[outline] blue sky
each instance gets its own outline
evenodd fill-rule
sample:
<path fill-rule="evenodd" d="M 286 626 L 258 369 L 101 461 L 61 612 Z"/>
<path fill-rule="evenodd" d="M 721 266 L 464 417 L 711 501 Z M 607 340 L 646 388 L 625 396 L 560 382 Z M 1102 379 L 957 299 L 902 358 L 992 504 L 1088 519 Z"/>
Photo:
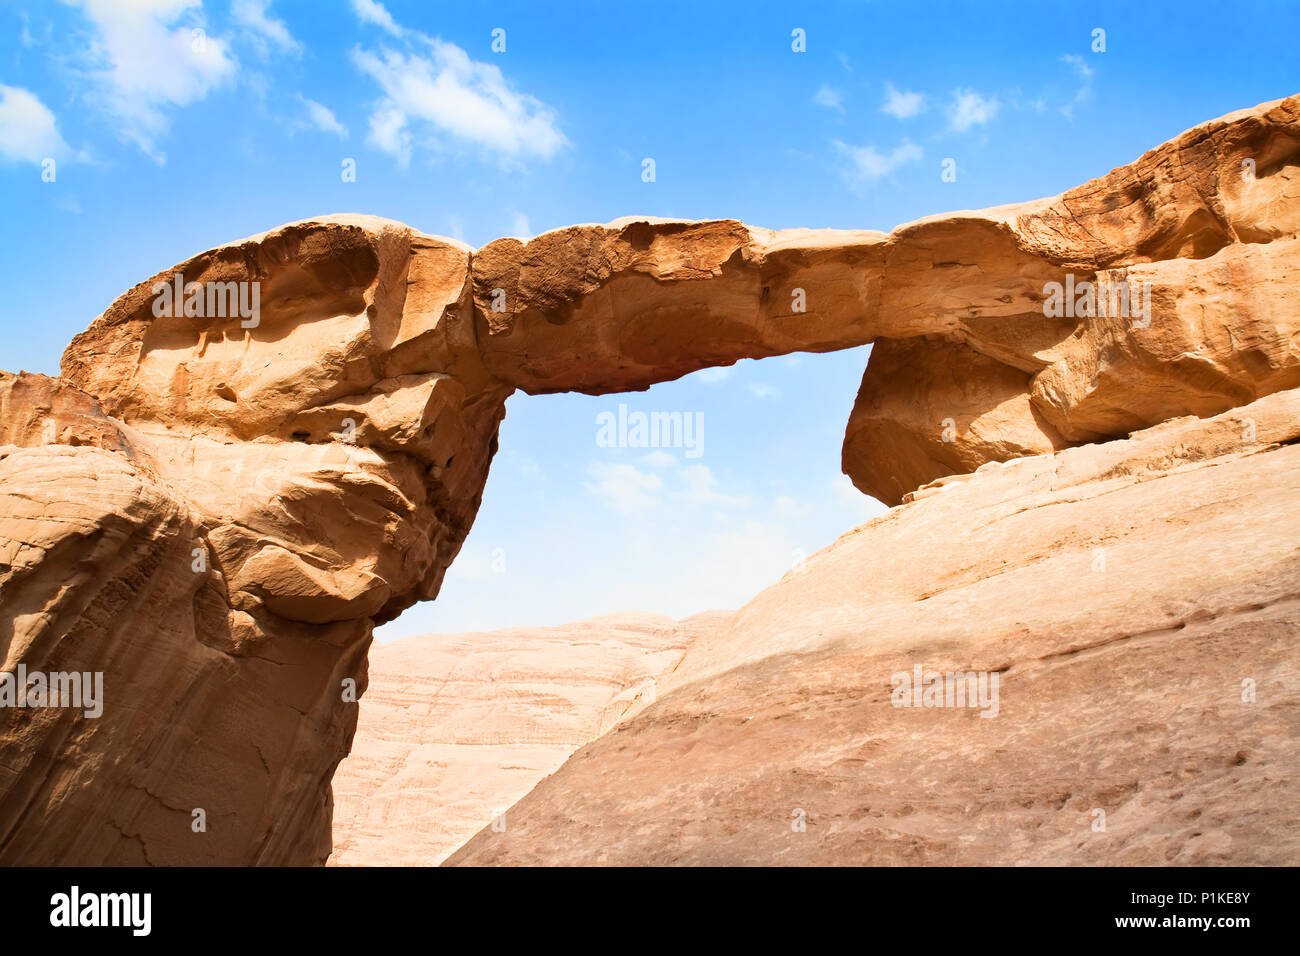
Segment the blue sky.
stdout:
<path fill-rule="evenodd" d="M 31 3 L 0 4 L 0 367 L 56 374 L 65 343 L 130 285 L 205 248 L 308 216 L 352 210 L 389 217 L 478 246 L 494 238 L 637 214 L 699 218 L 732 217 L 765 227 L 889 228 L 924 215 L 1050 196 L 1123 164 L 1193 124 L 1300 89 L 1300 4 L 979 3 L 452 3 L 360 0 L 95 0 Z M 779 358 L 708 371 L 631 396 L 512 397 L 480 517 L 437 602 L 411 609 L 380 636 L 551 623 L 627 608 L 682 614 L 742 602 L 809 553 L 880 509 L 839 476 L 839 445 L 867 355 L 859 351 Z M 701 458 L 597 447 L 595 415 L 624 401 L 633 409 L 700 412 L 706 422 Z M 941 178 L 943 160 L 956 160 L 956 182 Z M 655 159 L 655 182 L 641 179 L 644 158 Z M 355 183 L 339 175 L 345 159 L 356 162 Z M 806 52 L 792 50 L 794 29 L 805 31 Z M 1093 50 L 1095 29 L 1105 30 L 1105 51 Z M 492 50 L 496 29 L 504 30 L 504 52 Z"/>

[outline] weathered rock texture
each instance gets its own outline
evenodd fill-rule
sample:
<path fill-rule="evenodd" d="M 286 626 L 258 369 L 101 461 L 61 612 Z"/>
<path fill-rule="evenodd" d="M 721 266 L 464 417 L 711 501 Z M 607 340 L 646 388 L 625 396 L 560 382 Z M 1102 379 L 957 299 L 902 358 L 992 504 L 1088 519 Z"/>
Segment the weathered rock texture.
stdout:
<path fill-rule="evenodd" d="M 453 864 L 925 864 L 1295 864 L 1300 855 L 1300 599 L 1300 392 L 1292 389 L 1208 420 L 1180 419 L 1120 440 L 995 465 L 920 492 L 908 503 L 845 535 L 743 608 L 729 625 L 693 644 L 649 707 L 586 747 L 509 811 L 506 831 L 484 830 L 448 860 Z M 980 707 L 894 707 L 894 674 L 923 671 L 999 673 L 996 717 L 982 718 Z"/>
<path fill-rule="evenodd" d="M 926 219 L 897 229 L 889 237 L 879 314 L 906 317 L 920 326 L 902 334 L 880 327 L 846 434 L 842 465 L 857 487 L 891 505 L 926 481 L 980 464 L 1115 437 L 1180 415 L 1212 415 L 1300 383 L 1300 99 L 1292 98 L 1199 125 L 1136 161 L 1053 199 Z M 1121 316 L 1106 297 L 1105 315 L 1046 318 L 1047 283 L 1128 289 L 1133 300 L 1150 284 L 1142 315 L 1132 306 Z M 932 333 L 945 342 L 917 340 L 917 333 Z"/>
<path fill-rule="evenodd" d="M 924 220 L 889 233 L 758 229 L 736 222 L 629 220 L 495 242 L 478 251 L 372 216 L 333 216 L 293 224 L 203 253 L 129 290 L 69 346 L 60 380 L 25 375 L 0 377 L 0 622 L 5 669 L 104 671 L 106 711 L 97 721 L 61 709 L 0 711 L 0 863 L 321 863 L 329 853 L 330 775 L 350 744 L 372 627 L 435 595 L 475 516 L 509 393 L 635 389 L 707 366 L 798 350 L 826 351 L 879 340 L 845 439 L 845 467 L 859 487 L 893 503 L 924 482 L 993 461 L 1116 436 L 1174 415 L 1215 413 L 1300 383 L 1295 302 L 1300 100 L 1293 97 L 1205 124 L 1103 178 L 1054 199 Z M 1045 283 L 1102 274 L 1154 283 L 1149 327 L 1118 318 L 1045 319 Z M 200 282 L 205 306 L 196 310 L 158 314 L 162 287 Z M 261 311 L 253 323 L 215 306 L 255 286 Z"/>
<path fill-rule="evenodd" d="M 552 628 L 512 628 L 494 632 L 412 638 L 372 647 L 369 657 L 371 684 L 362 705 L 353 749 L 334 774 L 334 849 L 329 865 L 434 865 L 491 822 L 509 828 L 507 809 L 581 747 L 654 700 L 657 682 L 676 665 L 691 642 L 729 619 L 732 612 L 712 612 L 679 622 L 659 615 L 614 615 Z"/>

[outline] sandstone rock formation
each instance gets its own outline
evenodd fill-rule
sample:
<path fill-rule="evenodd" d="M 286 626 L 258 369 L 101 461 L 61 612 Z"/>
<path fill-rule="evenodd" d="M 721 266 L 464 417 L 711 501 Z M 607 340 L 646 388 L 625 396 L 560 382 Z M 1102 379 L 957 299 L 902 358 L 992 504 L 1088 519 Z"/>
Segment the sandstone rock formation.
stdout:
<path fill-rule="evenodd" d="M 80 709 L 33 708 L 0 710 L 0 860 L 7 864 L 189 864 L 323 859 L 328 850 L 330 754 L 345 751 L 353 726 L 333 691 L 345 677 L 364 676 L 366 624 L 319 625 L 303 636 L 275 629 L 227 604 L 229 590 L 206 537 L 213 529 L 158 468 L 150 439 L 99 411 L 94 400 L 64 383 L 39 376 L 5 376 L 0 379 L 0 642 L 6 672 L 103 673 L 102 715 L 87 720 Z"/>
<path fill-rule="evenodd" d="M 925 342 L 882 329 L 877 342 L 846 432 L 843 467 L 858 488 L 892 505 L 913 488 L 953 471 L 969 471 L 980 463 L 1115 437 L 1182 415 L 1214 415 L 1300 381 L 1300 100 L 1294 97 L 1206 122 L 1103 177 L 1048 200 L 920 220 L 891 233 L 881 313 L 910 315 L 947 341 Z M 1050 283 L 1079 291 L 1069 317 L 1047 318 L 1045 287 Z M 1126 290 L 1131 299 L 1124 315 L 1113 305 Z M 1088 305 L 1084 282 L 1094 287 L 1093 304 Z"/>
<path fill-rule="evenodd" d="M 1300 384 L 1295 302 L 1300 98 L 1293 97 L 1206 123 L 1102 178 L 1054 199 L 921 220 L 890 233 L 759 229 L 733 221 L 622 220 L 471 248 L 371 216 L 330 216 L 293 224 L 200 254 L 126 292 L 68 347 L 60 378 L 0 376 L 0 636 L 4 670 L 103 672 L 106 712 L 92 721 L 58 709 L 0 710 L 0 863 L 323 863 L 330 850 L 330 775 L 350 746 L 372 627 L 435 595 L 474 518 L 510 392 L 629 390 L 736 359 L 877 343 L 845 438 L 845 468 L 859 487 L 893 504 L 923 483 L 992 462 L 1118 436 L 1181 414 L 1210 415 Z M 1118 315 L 1046 316 L 1046 284 L 1102 277 L 1151 283 L 1149 326 Z"/>
<path fill-rule="evenodd" d="M 850 532 L 745 606 L 728 625 L 692 645 L 651 706 L 582 750 L 510 810 L 505 832 L 483 830 L 447 862 L 480 865 L 808 864 L 1037 865 L 1294 864 L 1300 857 L 1300 775 L 1300 390 L 1289 390 L 1207 420 L 1177 419 L 1127 438 L 994 465 L 915 493 L 914 500 Z M 929 706 L 895 707 L 895 694 L 919 665 L 924 672 L 999 674 L 995 707 Z"/>
<path fill-rule="evenodd" d="M 691 642 L 729 619 L 732 612 L 711 612 L 679 622 L 659 615 L 614 615 L 552 628 L 514 628 L 493 632 L 411 638 L 372 647 L 369 657 L 370 687 L 363 702 L 352 750 L 333 778 L 334 810 L 332 865 L 436 865 L 484 826 L 510 827 L 505 811 L 543 778 L 558 769 L 573 752 L 654 701 L 658 681 L 676 665 Z"/>

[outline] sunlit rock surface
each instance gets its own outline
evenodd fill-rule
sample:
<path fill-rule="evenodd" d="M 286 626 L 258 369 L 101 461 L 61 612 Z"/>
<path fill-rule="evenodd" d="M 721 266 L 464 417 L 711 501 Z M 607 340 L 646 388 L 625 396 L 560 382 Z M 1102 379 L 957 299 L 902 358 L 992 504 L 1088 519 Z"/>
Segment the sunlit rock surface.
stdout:
<path fill-rule="evenodd" d="M 584 748 L 509 810 L 506 831 L 483 830 L 447 862 L 483 865 L 834 865 L 1293 864 L 1300 856 L 1300 776 L 1300 391 L 1288 390 L 1208 420 L 1177 419 L 1127 439 L 994 465 L 917 492 L 912 501 L 850 532 L 740 610 L 728 625 L 692 644 L 653 704 Z M 925 675 L 983 674 L 965 702 Z M 939 696 L 902 696 L 918 669 Z"/>
<path fill-rule="evenodd" d="M 471 248 L 388 220 L 350 214 L 306 220 L 201 253 L 127 291 L 69 345 L 59 377 L 0 375 L 0 637 L 4 670 L 103 674 L 104 712 L 93 719 L 72 708 L 0 708 L 0 863 L 323 863 L 331 853 L 331 775 L 351 745 L 373 627 L 436 595 L 476 516 L 508 396 L 515 390 L 605 392 L 645 387 L 704 367 L 799 350 L 826 351 L 878 341 L 846 432 L 843 465 L 858 487 L 890 503 L 983 464 L 1122 437 L 1175 416 L 1218 414 L 1300 385 L 1295 301 L 1300 100 L 1293 97 L 1206 123 L 1104 177 L 1052 199 L 930 218 L 892 231 L 765 230 L 731 220 L 690 222 L 634 218 Z M 1102 278 L 1143 290 L 1141 315 L 1056 314 L 1048 289 Z M 897 540 L 872 560 L 923 567 L 917 540 Z M 1212 550 L 1211 573 L 1237 574 L 1246 546 Z M 1241 469 L 1287 458 L 1288 450 L 1204 473 L 1227 482 Z M 1127 591 L 1115 584 L 1116 600 L 1166 606 L 1164 592 Z M 804 614 L 824 628 L 841 627 L 832 603 Z M 1028 539 L 998 544 L 1008 559 L 1046 547 Z"/>
<path fill-rule="evenodd" d="M 676 666 L 690 643 L 729 620 L 731 613 L 719 610 L 678 622 L 660 615 L 620 614 L 549 628 L 512 628 L 493 632 L 416 637 L 373 646 L 370 653 L 371 686 L 362 703 L 353 749 L 334 774 L 334 849 L 330 865 L 432 865 L 438 863 L 485 825 L 510 826 L 506 809 L 581 747 L 655 700 L 658 682 Z"/>

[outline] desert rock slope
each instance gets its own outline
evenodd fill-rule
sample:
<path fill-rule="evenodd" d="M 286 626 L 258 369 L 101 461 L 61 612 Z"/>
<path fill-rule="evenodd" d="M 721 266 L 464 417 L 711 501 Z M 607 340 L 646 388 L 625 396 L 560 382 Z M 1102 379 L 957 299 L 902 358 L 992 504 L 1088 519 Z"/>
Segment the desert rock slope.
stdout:
<path fill-rule="evenodd" d="M 680 622 L 658 615 L 613 615 L 551 628 L 513 628 L 493 632 L 416 637 L 373 646 L 369 656 L 370 688 L 362 704 L 352 751 L 334 775 L 333 865 L 431 865 L 440 862 L 488 822 L 509 828 L 507 809 L 582 746 L 654 701 L 658 682 L 678 664 L 690 643 L 731 618 L 731 612 L 709 612 Z"/>
<path fill-rule="evenodd" d="M 449 859 L 451 864 L 1043 864 L 1295 864 L 1300 852 L 1300 557 L 1300 390 L 1290 390 L 1207 420 L 1177 419 L 1122 440 L 999 464 L 918 492 L 914 500 L 851 532 L 745 606 L 728 626 L 694 644 L 647 709 L 583 749 L 509 811 L 505 831 L 484 830 Z M 997 694 L 958 705 L 945 694 L 932 706 L 903 706 L 896 675 L 910 675 L 921 672 L 998 674 Z"/>
<path fill-rule="evenodd" d="M 844 434 L 843 467 L 860 489 L 895 505 L 926 484 L 1024 457 L 998 477 L 1027 503 L 1039 474 L 1121 449 L 1128 433 L 1187 416 L 1205 418 L 1255 408 L 1300 386 L 1297 264 L 1300 244 L 1300 98 L 1294 96 L 1208 121 L 1102 177 L 1050 199 L 928 218 L 889 232 L 757 228 L 738 222 L 635 218 L 492 242 L 478 250 L 377 217 L 336 214 L 294 223 L 201 253 L 128 289 L 68 346 L 59 378 L 0 372 L 0 655 L 5 673 L 103 675 L 103 714 L 66 707 L 0 707 L 0 864 L 324 863 L 331 850 L 331 776 L 353 741 L 373 626 L 436 594 L 476 515 L 509 394 L 575 390 L 595 394 L 634 389 L 742 358 L 876 344 Z M 1069 550 L 1068 515 L 1080 531 L 1109 527 L 1105 504 L 1161 486 L 1167 523 L 1186 515 L 1174 568 L 1199 544 L 1206 594 L 1267 585 L 1250 564 L 1279 560 L 1269 543 L 1288 521 L 1287 446 L 1183 473 L 1171 447 L 1168 476 L 1095 501 L 1095 518 L 1065 502 L 1001 519 L 999 534 L 922 496 L 884 521 L 925 538 L 882 538 L 861 570 L 806 598 L 799 620 L 776 632 L 706 640 L 692 648 L 696 695 L 707 680 L 736 681 L 717 700 L 763 699 L 764 647 L 796 669 L 800 655 L 833 653 L 813 637 L 860 626 L 860 596 L 885 586 L 890 568 L 919 568 L 923 548 L 985 541 L 962 568 L 1006 561 L 999 583 L 1010 588 L 1018 562 Z M 1039 649 L 1087 641 L 1069 628 L 1075 614 L 1107 619 L 1076 579 L 1043 577 L 1052 590 L 1015 592 L 1014 630 L 985 643 L 996 617 L 947 626 L 941 611 L 961 590 L 937 590 L 890 638 L 996 647 L 1024 668 Z M 1031 757 L 1035 735 L 1055 719 L 1054 739 L 1075 740 L 1080 702 L 1046 696 L 1042 718 L 1005 740 L 1017 718 L 983 720 L 935 759 L 922 736 L 885 741 L 911 747 L 906 765 L 929 781 L 964 760 L 1048 779 Z M 1186 593 L 1172 571 L 1147 569 L 1084 577 L 1136 623 L 1177 622 Z M 840 671 L 830 657 L 824 670 L 784 675 L 790 721 L 849 673 L 871 681 L 827 691 L 865 715 L 861 691 L 879 687 L 875 664 Z M 1149 682 L 1207 624 L 1188 618 L 1178 638 L 1132 666 Z M 1227 712 L 1205 711 L 1187 747 L 1236 738 Z M 592 748 L 616 746 L 685 698 L 658 704 Z M 1250 643 L 1197 650 L 1201 680 L 1222 657 L 1241 666 Z M 160 308 L 164 289 L 205 292 L 197 308 Z M 257 290 L 256 316 L 220 307 L 227 293 Z M 1132 500 L 1123 528 L 1153 520 L 1153 502 Z M 939 825 L 940 806 L 911 804 L 921 829 Z M 858 739 L 845 767 L 873 767 L 872 749 Z M 750 767 L 754 787 L 781 764 L 775 739 L 770 763 Z M 1079 295 L 1092 286 L 1116 292 L 1110 308 Z M 1217 505 L 1231 489 L 1235 517 L 1216 523 Z M 1263 767 L 1244 746 L 1241 780 Z M 1287 605 L 1258 593 L 1259 616 Z M 1141 741 L 1144 722 L 1129 719 L 1126 740 Z M 1257 750 L 1271 760 L 1278 742 L 1264 734 Z M 956 485 L 940 502 L 978 494 Z M 1073 807 L 1075 787 L 1051 793 Z M 680 777 L 683 792 L 708 780 Z M 1132 654 L 1148 645 L 1124 633 Z"/>

